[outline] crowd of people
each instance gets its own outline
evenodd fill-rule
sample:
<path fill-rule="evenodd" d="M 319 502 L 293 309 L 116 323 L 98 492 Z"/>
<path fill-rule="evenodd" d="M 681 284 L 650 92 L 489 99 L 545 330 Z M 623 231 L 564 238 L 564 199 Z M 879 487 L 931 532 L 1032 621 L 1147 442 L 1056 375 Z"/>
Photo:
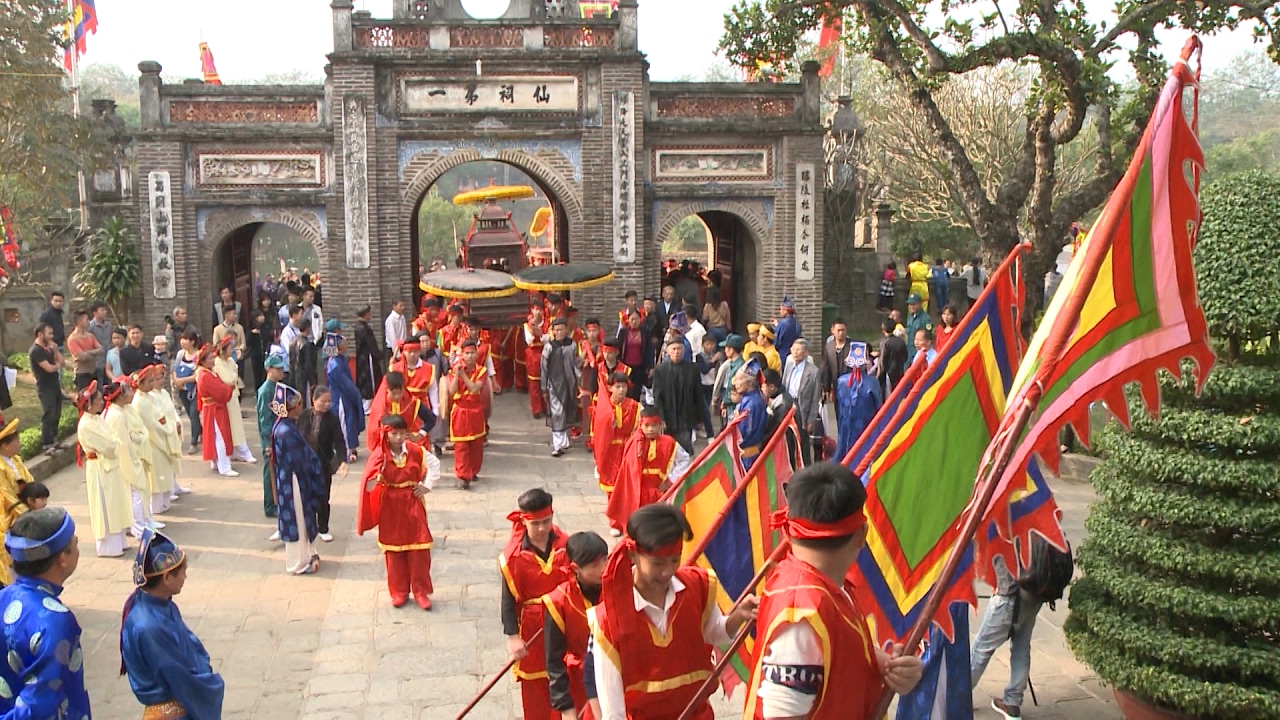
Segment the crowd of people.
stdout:
<path fill-rule="evenodd" d="M 586 318 L 559 293 L 537 298 L 519 327 L 485 328 L 465 304 L 426 297 L 412 316 L 403 301 L 393 302 L 377 337 L 369 306 L 356 312 L 349 349 L 346 323 L 324 316 L 316 286 L 264 280 L 246 330 L 242 308 L 227 288 L 213 306 L 207 339 L 179 306 L 147 347 L 141 327 L 115 328 L 98 305 L 73 313 L 72 331 L 62 340 L 51 323 L 41 323 L 32 352 L 32 368 L 59 375 L 64 351 L 73 364 L 91 530 L 99 556 L 120 556 L 136 537 L 135 592 L 125 609 L 121 652 L 132 689 L 149 710 L 175 704 L 191 718 L 218 717 L 223 684 L 172 602 L 185 581 L 186 559 L 178 545 L 159 533 L 163 513 L 186 491 L 177 480 L 184 447 L 223 476 L 237 476 L 234 465 L 257 464 L 239 416 L 241 390 L 252 392 L 263 459 L 263 512 L 278 521 L 271 539 L 284 544 L 286 572 L 312 575 L 320 568 L 319 543 L 331 541 L 329 494 L 334 480 L 367 449 L 357 512 L 357 533 L 375 532 L 384 557 L 390 604 L 432 609 L 431 534 L 424 498 L 440 486 L 443 454 L 451 451 L 456 488 L 465 491 L 480 481 L 495 394 L 527 391 L 530 415 L 546 420 L 551 456 L 561 458 L 579 442 L 591 454 L 615 548 L 590 531 L 570 535 L 553 524 L 552 495 L 539 487 L 520 494 L 500 563 L 502 623 L 527 718 L 584 715 L 612 720 L 687 705 L 710 670 L 711 647 L 724 646 L 743 623 L 757 622 L 758 649 L 747 702 L 766 718 L 869 711 L 885 688 L 904 693 L 921 677 L 920 660 L 873 646 L 844 578 L 865 538 L 864 491 L 854 474 L 825 458 L 841 459 L 913 362 L 927 362 L 956 326 L 955 309 L 943 308 L 938 329 L 914 288 L 905 319 L 890 311 L 875 345 L 852 340 L 842 319 L 810 340 L 787 296 L 767 321 L 738 323 L 717 288 L 688 263 L 672 269 L 656 298 L 625 292 L 616 319 Z M 716 608 L 714 575 L 679 563 L 690 526 L 678 510 L 658 499 L 688 471 L 697 443 L 734 424 L 741 463 L 749 469 L 790 415 L 804 466 L 785 488 L 792 549 L 770 577 L 762 601 L 751 597 L 726 617 Z M 43 507 L 49 492 L 24 473 L 12 424 L 0 430 L 0 493 L 16 511 L 4 517 L 16 581 L 4 593 L 22 608 L 11 641 L 31 642 L 78 559 L 74 524 L 63 510 Z M 21 696 L 34 707 L 87 706 L 80 670 L 64 666 Z M 47 635 L 78 646 L 78 627 L 62 622 Z M 160 634 L 174 634 L 180 642 L 156 645 Z M 834 631 L 824 644 L 815 641 L 822 627 Z M 704 703 L 694 717 L 712 717 Z"/>

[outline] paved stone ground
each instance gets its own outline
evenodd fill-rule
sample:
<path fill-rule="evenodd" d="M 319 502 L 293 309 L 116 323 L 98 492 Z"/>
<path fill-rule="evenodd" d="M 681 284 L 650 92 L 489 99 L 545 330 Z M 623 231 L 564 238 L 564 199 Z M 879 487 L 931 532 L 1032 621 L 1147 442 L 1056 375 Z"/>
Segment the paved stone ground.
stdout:
<path fill-rule="evenodd" d="M 544 485 L 555 494 L 559 525 L 567 530 L 592 529 L 605 534 L 602 497 L 592 481 L 591 459 L 579 445 L 562 459 L 549 458 L 548 433 L 540 422 L 528 419 L 525 396 L 498 397 L 492 438 L 480 480 L 469 494 L 452 488 L 450 456 L 445 455 L 446 481 L 427 499 L 434 538 L 435 609 L 427 614 L 410 604 L 394 610 L 386 596 L 383 566 L 373 536 L 352 533 L 359 467 L 335 481 L 332 524 L 336 541 L 321 545 L 322 563 L 318 576 L 285 576 L 282 545 L 266 541 L 275 524 L 261 515 L 260 465 L 239 465 L 240 478 L 219 478 L 194 456 L 184 460 L 183 483 L 195 489 L 163 516 L 168 532 L 185 548 L 192 564 L 186 587 L 177 600 L 188 623 L 203 640 L 227 685 L 224 718 L 339 718 L 448 720 L 506 660 L 498 615 L 499 583 L 495 560 L 510 529 L 505 517 L 523 489 Z M 98 720 L 137 719 L 141 709 L 119 672 L 118 636 L 122 604 L 130 592 L 132 551 L 124 558 L 96 558 L 88 531 L 83 474 L 73 466 L 50 479 L 53 502 L 67 507 L 80 525 L 84 554 L 64 596 L 83 626 L 87 681 Z M 1066 604 L 1054 613 L 1044 610 L 1035 632 L 1033 678 L 1042 705 L 1023 709 L 1025 717 L 1100 719 L 1120 717 L 1109 692 L 1067 652 L 1060 629 Z M 1073 541 L 1079 541 L 1092 491 L 1087 484 L 1066 482 L 1056 485 Z M 504 679 L 470 716 L 479 720 L 505 720 L 519 716 L 518 689 Z M 995 717 L 987 708 L 1007 678 L 1007 649 L 996 655 L 975 694 L 976 717 Z M 716 700 L 717 718 L 740 717 L 741 694 L 732 701 Z"/>

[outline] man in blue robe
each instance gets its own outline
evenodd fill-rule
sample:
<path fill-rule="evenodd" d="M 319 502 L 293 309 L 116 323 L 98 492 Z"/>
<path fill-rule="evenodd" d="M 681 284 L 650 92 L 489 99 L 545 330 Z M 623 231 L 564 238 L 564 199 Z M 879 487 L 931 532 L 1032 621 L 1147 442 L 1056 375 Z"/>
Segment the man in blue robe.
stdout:
<path fill-rule="evenodd" d="M 782 353 L 789 353 L 795 340 L 802 336 L 802 327 L 795 313 L 795 306 L 793 300 L 788 296 L 784 296 L 780 305 L 780 314 L 775 326 L 775 347 Z"/>
<path fill-rule="evenodd" d="M 340 419 L 347 447 L 347 462 L 354 462 L 356 458 L 360 435 L 365 429 L 365 420 L 362 397 L 351 374 L 350 365 L 345 354 L 346 346 L 344 337 L 337 332 L 342 326 L 337 320 L 331 319 L 326 324 L 326 336 L 324 350 L 326 358 L 326 375 L 333 402 L 332 410 Z"/>
<path fill-rule="evenodd" d="M 216 720 L 221 718 L 225 684 L 220 675 L 212 670 L 209 656 L 201 642 L 185 623 L 173 599 L 184 587 L 188 567 L 184 552 L 165 536 L 148 529 L 143 534 L 133 568 L 134 592 L 126 602 L 123 613 L 121 637 L 122 674 L 126 674 L 135 697 L 148 709 L 144 713 L 166 718 L 198 720 Z"/>
<path fill-rule="evenodd" d="M 302 398 L 297 389 L 278 382 L 271 409 L 279 418 L 272 431 L 272 460 L 278 509 L 277 523 L 279 538 L 285 545 L 286 571 L 292 574 L 313 574 L 319 569 L 319 556 L 313 545 L 318 533 L 318 516 L 325 493 L 323 470 L 318 456 L 309 446 L 296 422 L 302 411 Z"/>
<path fill-rule="evenodd" d="M 734 378 L 733 387 L 740 397 L 735 413 L 735 418 L 740 417 L 739 426 L 739 443 L 740 455 L 744 470 L 749 470 L 759 454 L 765 441 L 769 420 L 765 398 L 760 389 L 760 377 L 761 369 L 758 361 L 752 360 L 745 365 Z"/>
<path fill-rule="evenodd" d="M 80 627 L 74 615 L 59 599 L 63 586 L 78 566 L 79 551 L 74 522 L 63 508 L 47 507 L 24 514 L 15 521 L 5 537 L 5 549 L 13 558 L 14 583 L 0 591 L 0 607 L 2 614 L 0 653 L 9 660 L 0 664 L 0 718 L 90 717 L 90 701 L 84 683 Z"/>
<path fill-rule="evenodd" d="M 839 376 L 834 383 L 837 427 L 837 449 L 834 461 L 841 462 L 874 417 L 881 404 L 879 382 L 867 370 L 867 348 L 865 343 L 853 343 L 845 364 L 850 370 Z"/>

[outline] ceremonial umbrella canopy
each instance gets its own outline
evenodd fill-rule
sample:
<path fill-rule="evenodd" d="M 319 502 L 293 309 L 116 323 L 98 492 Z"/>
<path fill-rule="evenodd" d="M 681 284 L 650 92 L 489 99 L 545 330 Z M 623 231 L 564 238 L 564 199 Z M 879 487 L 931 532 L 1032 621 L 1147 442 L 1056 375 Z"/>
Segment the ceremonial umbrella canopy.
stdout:
<path fill-rule="evenodd" d="M 521 199 L 534 197 L 536 191 L 530 186 L 503 186 L 491 185 L 480 189 L 457 193 L 452 200 L 453 204 L 458 205 L 470 204 L 495 200 Z"/>
<path fill-rule="evenodd" d="M 609 282 L 614 278 L 614 272 L 609 265 L 601 263 L 579 262 L 541 265 L 527 267 L 515 273 L 513 278 L 516 288 L 529 291 L 558 292 L 592 287 Z"/>
<path fill-rule="evenodd" d="M 462 269 L 448 269 L 431 272 L 422 277 L 419 286 L 423 291 L 437 296 L 461 299 L 500 298 L 515 295 L 518 291 L 510 274 L 493 270 L 464 268 Z"/>

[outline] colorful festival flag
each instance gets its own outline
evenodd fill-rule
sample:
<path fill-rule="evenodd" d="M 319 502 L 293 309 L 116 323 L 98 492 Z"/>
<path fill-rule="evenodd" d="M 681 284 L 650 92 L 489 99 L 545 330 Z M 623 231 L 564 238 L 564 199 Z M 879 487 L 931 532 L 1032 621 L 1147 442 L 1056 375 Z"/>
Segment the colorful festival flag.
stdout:
<path fill-rule="evenodd" d="M 202 67 L 203 81 L 207 84 L 218 85 L 222 84 L 216 69 L 214 58 L 208 44 L 202 41 L 199 45 L 200 58 Z"/>
<path fill-rule="evenodd" d="M 72 67 L 73 57 L 78 57 L 86 53 L 87 38 L 88 34 L 96 34 L 98 24 L 94 0 L 71 0 L 71 18 L 67 26 L 67 36 L 69 45 L 64 54 L 64 65 L 69 72 Z"/>
<path fill-rule="evenodd" d="M 902 383 L 885 405 L 895 408 L 888 422 L 879 417 L 869 429 L 879 431 L 873 442 L 864 438 L 850 455 L 864 453 L 862 478 L 867 490 L 867 542 L 851 574 L 860 607 L 871 614 L 879 642 L 899 641 L 909 632 L 923 608 L 925 598 L 938 579 L 950 549 L 959 537 L 959 519 L 970 502 L 980 463 L 1004 412 L 1006 393 L 1020 359 L 1019 312 L 1023 299 L 1019 268 L 1021 249 L 1015 249 L 990 277 L 987 286 L 937 357 L 920 371 L 912 384 Z M 973 550 L 968 546 L 956 577 L 945 588 L 939 614 L 934 619 L 947 637 L 953 637 L 949 609 L 953 601 L 977 605 L 973 587 Z"/>
<path fill-rule="evenodd" d="M 929 640 L 922 655 L 923 675 L 912 691 L 900 697 L 897 706 L 896 720 L 970 720 L 974 717 L 970 657 L 969 622 L 970 607 L 963 603 L 954 603 L 950 609 L 950 619 L 954 628 L 954 641 L 948 639 L 937 625 L 931 625 L 928 636 Z"/>
<path fill-rule="evenodd" d="M 798 466 L 797 457 L 800 438 L 793 410 L 784 419 L 747 474 L 719 506 L 712 508 L 705 504 L 686 504 L 683 510 L 694 532 L 694 540 L 685 545 L 684 563 L 699 565 L 715 572 L 718 579 L 717 604 L 722 612 L 729 613 L 737 599 L 750 588 L 753 579 L 781 541 L 781 535 L 771 527 L 771 513 L 786 505 L 782 487 Z M 731 693 L 736 684 L 748 680 L 755 640 L 749 636 L 730 662 L 722 680 L 726 693 Z"/>
<path fill-rule="evenodd" d="M 839 44 L 842 31 L 842 19 L 840 15 L 833 17 L 824 17 L 822 21 L 817 53 L 822 59 L 822 64 L 818 73 L 820 77 L 828 77 L 832 74 L 839 51 Z"/>
<path fill-rule="evenodd" d="M 1129 167 L 1069 266 L 1019 369 L 999 431 L 1014 432 L 1017 410 L 1025 404 L 1036 410 L 1011 455 L 1007 471 L 1002 475 L 984 520 L 995 522 L 1003 538 L 1015 540 L 1012 494 L 1035 496 L 1035 488 L 1021 471 L 1037 455 L 1056 473 L 1059 461 L 1058 434 L 1069 423 L 1082 441 L 1088 442 L 1088 406 L 1101 399 L 1127 428 L 1128 418 L 1124 387 L 1137 382 L 1149 413 L 1159 412 L 1158 370 L 1165 369 L 1179 376 L 1181 359 L 1193 359 L 1198 383 L 1202 384 L 1214 362 L 1204 316 L 1198 301 L 1192 255 L 1200 219 L 1198 192 L 1203 156 L 1197 137 L 1198 98 L 1197 77 L 1187 63 L 1200 42 L 1192 37 L 1172 70 Z M 1184 103 L 1187 90 L 1191 92 L 1191 103 Z M 1024 554 L 1030 543 L 1019 543 Z"/>

